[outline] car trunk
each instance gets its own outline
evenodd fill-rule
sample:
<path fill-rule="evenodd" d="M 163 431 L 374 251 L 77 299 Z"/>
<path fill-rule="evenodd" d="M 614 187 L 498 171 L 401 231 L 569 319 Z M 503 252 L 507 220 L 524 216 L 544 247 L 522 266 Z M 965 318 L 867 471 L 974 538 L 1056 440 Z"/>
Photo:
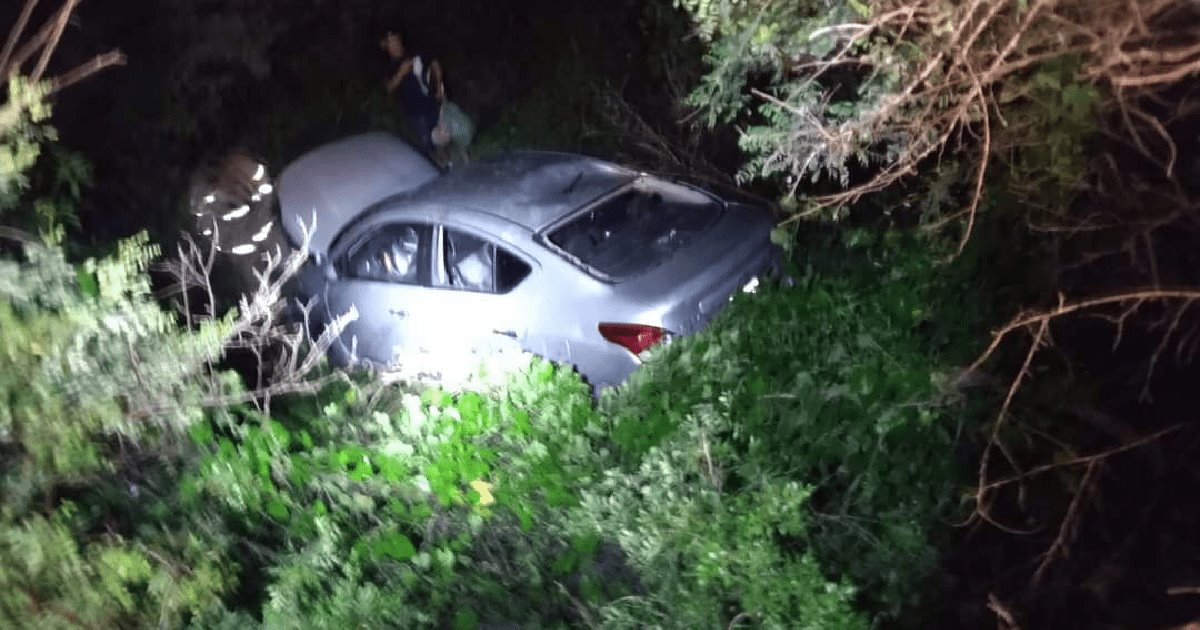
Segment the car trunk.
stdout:
<path fill-rule="evenodd" d="M 755 207 L 732 204 L 705 234 L 674 254 L 669 260 L 645 273 L 620 282 L 614 290 L 632 299 L 663 310 L 662 322 L 635 322 L 660 325 L 671 333 L 685 335 L 699 331 L 727 304 L 731 296 L 775 262 L 778 250 L 769 240 L 773 224 L 769 213 Z"/>

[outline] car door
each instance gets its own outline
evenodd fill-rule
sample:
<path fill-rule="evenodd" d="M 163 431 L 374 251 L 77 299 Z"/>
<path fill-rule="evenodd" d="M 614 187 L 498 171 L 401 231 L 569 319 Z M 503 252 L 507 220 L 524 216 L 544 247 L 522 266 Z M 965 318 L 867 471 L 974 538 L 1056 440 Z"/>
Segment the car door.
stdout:
<path fill-rule="evenodd" d="M 344 359 L 368 361 L 381 366 L 395 364 L 406 351 L 419 347 L 424 336 L 412 311 L 429 291 L 433 225 L 410 221 L 389 223 L 357 236 L 334 261 L 337 279 L 327 284 L 324 299 L 330 320 L 355 308 L 359 315 L 341 334 L 333 349 Z"/>
<path fill-rule="evenodd" d="M 434 331 L 432 343 L 436 343 L 440 351 L 457 354 L 494 352 L 499 349 L 525 349 L 528 317 L 527 309 L 531 307 L 531 299 L 522 288 L 534 268 L 530 260 L 482 233 L 453 226 L 436 226 L 434 233 L 434 251 L 431 278 L 431 290 L 420 308 L 419 318 L 423 329 Z"/>

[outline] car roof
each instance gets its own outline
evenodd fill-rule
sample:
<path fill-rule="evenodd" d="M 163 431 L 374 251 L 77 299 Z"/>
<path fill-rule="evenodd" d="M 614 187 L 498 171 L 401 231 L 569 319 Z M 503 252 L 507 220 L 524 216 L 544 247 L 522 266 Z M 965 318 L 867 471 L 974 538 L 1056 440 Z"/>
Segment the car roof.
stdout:
<path fill-rule="evenodd" d="M 397 197 L 399 205 L 437 205 L 452 213 L 456 207 L 491 214 L 536 232 L 611 191 L 633 180 L 638 176 L 636 172 L 599 159 L 573 154 L 533 151 L 511 152 L 456 168 L 445 175 Z"/>
<path fill-rule="evenodd" d="M 317 213 L 317 223 L 309 244 L 313 252 L 324 252 L 343 226 L 368 208 L 389 197 L 409 191 L 437 178 L 440 172 L 434 164 L 409 144 L 390 134 L 382 132 L 373 132 L 347 137 L 315 148 L 294 161 L 283 170 L 279 178 L 280 213 L 284 230 L 295 244 L 302 240 L 298 219 L 309 225 L 313 220 L 313 212 Z"/>

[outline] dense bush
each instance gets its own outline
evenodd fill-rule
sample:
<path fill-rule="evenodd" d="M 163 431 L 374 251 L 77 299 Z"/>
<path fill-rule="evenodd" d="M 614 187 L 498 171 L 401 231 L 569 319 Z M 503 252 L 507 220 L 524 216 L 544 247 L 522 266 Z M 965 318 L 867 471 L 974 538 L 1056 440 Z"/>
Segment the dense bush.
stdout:
<path fill-rule="evenodd" d="M 859 245 L 856 265 L 833 273 L 811 265 L 796 287 L 739 299 L 709 331 L 658 350 L 631 383 L 593 407 L 587 389 L 575 375 L 537 361 L 500 390 L 451 392 L 343 384 L 315 399 L 275 405 L 272 419 L 246 409 L 237 420 L 192 432 L 202 456 L 179 484 L 181 509 L 190 514 L 215 505 L 222 530 L 236 533 L 229 556 L 249 559 L 234 609 L 275 626 L 307 620 L 332 627 L 367 619 L 411 626 L 467 621 L 716 627 L 740 621 L 782 628 L 801 618 L 818 627 L 862 626 L 870 616 L 913 615 L 937 564 L 932 544 L 955 493 L 954 435 L 962 422 L 933 365 L 949 366 L 950 358 L 920 325 L 932 316 L 954 317 L 965 332 L 976 313 L 957 307 L 933 310 L 939 296 L 926 253 L 912 245 Z"/>
<path fill-rule="evenodd" d="M 633 382 L 594 406 L 587 387 L 574 374 L 537 361 L 501 390 L 449 392 L 350 382 L 328 388 L 319 396 L 276 399 L 269 414 L 245 404 L 202 411 L 202 401 L 160 382 L 164 422 L 143 422 L 115 434 L 109 424 L 84 425 L 67 452 L 91 453 L 87 461 L 62 463 L 75 476 L 48 478 L 31 501 L 5 503 L 6 616 L 31 623 L 185 623 L 231 627 L 339 627 L 368 624 L 473 627 L 483 622 L 723 627 L 735 622 L 789 628 L 799 619 L 815 627 L 865 627 L 872 615 L 895 616 L 922 591 L 916 586 L 931 570 L 930 536 L 954 488 L 949 417 L 929 367 L 944 359 L 919 330 L 932 298 L 919 252 L 882 258 L 864 249 L 859 272 L 811 269 L 794 288 L 740 299 L 706 332 L 657 351 Z M 118 380 L 88 389 L 117 412 L 139 384 Z M 160 340 L 162 355 L 178 359 L 180 379 L 204 361 Z M 131 355 L 106 355 L 103 336 L 94 355 L 115 376 Z M 45 430 L 72 426 L 61 409 L 46 416 Z M 6 494 L 28 485 L 29 476 L 5 478 Z M 54 380 L 24 368 L 35 391 Z M 19 433 L 9 445 L 22 451 L 38 444 Z M 67 381 L 85 384 L 87 372 L 67 372 Z M 74 328 L 56 331 L 56 339 L 80 338 Z M 92 315 L 104 321 L 121 300 Z M 85 300 L 88 281 L 71 287 Z M 108 474 L 78 476 L 97 467 Z"/>
<path fill-rule="evenodd" d="M 818 250 L 809 251 L 796 287 L 736 301 L 709 332 L 664 348 L 605 408 L 615 419 L 614 437 L 629 451 L 643 451 L 665 427 L 677 426 L 680 410 L 693 409 L 728 419 L 720 436 L 732 460 L 718 465 L 728 487 L 752 486 L 780 477 L 812 487 L 804 531 L 788 537 L 790 545 L 813 552 L 830 574 L 846 576 L 861 589 L 868 608 L 889 615 L 912 612 L 925 578 L 933 575 L 938 558 L 930 535 L 952 511 L 956 485 L 962 481 L 953 458 L 955 435 L 970 422 L 947 387 L 953 365 L 962 360 L 963 342 L 980 319 L 977 303 L 945 281 L 954 276 L 931 265 L 924 247 L 890 238 L 888 243 L 860 243 L 852 250 L 824 248 L 839 257 L 838 269 L 830 269 Z M 931 320 L 947 324 L 941 334 L 957 339 L 928 335 Z"/>
<path fill-rule="evenodd" d="M 318 393 L 261 399 L 243 393 L 236 378 L 213 367 L 230 333 L 246 329 L 234 313 L 192 331 L 154 303 L 143 270 L 155 252 L 142 237 L 125 243 L 114 258 L 72 265 L 53 244 L 27 243 L 20 258 L 0 265 L 4 414 L 0 439 L 5 452 L 0 543 L 0 609 L 8 620 L 30 627 L 67 625 L 333 627 L 363 625 L 475 627 L 485 623 L 722 627 L 746 623 L 766 627 L 867 627 L 873 619 L 911 614 L 935 565 L 931 542 L 955 492 L 953 400 L 939 384 L 954 360 L 922 326 L 933 317 L 956 323 L 947 330 L 968 330 L 975 316 L 953 291 L 936 290 L 926 248 L 897 234 L 880 243 L 864 236 L 806 252 L 796 287 L 739 297 L 706 332 L 656 350 L 629 384 L 595 402 L 576 374 L 536 360 L 498 389 L 483 382 L 458 392 L 345 378 Z M 836 270 L 823 262 L 821 251 L 842 261 Z"/>
<path fill-rule="evenodd" d="M 0 616 L 19 627 L 107 626 L 152 623 L 177 624 L 187 615 L 216 607 L 228 581 L 222 574 L 221 550 L 211 548 L 159 499 L 172 479 L 171 469 L 193 456 L 184 443 L 185 431 L 206 416 L 201 402 L 239 391 L 238 380 L 209 370 L 210 362 L 221 352 L 229 321 L 214 322 L 194 331 L 180 330 L 150 295 L 143 268 L 152 253 L 142 238 L 125 243 L 114 258 L 74 266 L 66 262 L 60 249 L 35 243 L 26 244 L 24 262 L 0 261 L 0 404 L 0 587 Z"/>
<path fill-rule="evenodd" d="M 189 329 L 154 301 L 144 271 L 156 251 L 141 237 L 126 242 L 112 258 L 72 264 L 54 243 L 32 241 L 0 265 L 1 474 L 0 615 L 14 627 L 114 626 L 285 627 L 564 625 L 619 627 L 863 627 L 899 621 L 918 625 L 936 596 L 937 542 L 957 495 L 956 435 L 974 423 L 950 384 L 980 315 L 968 286 L 931 262 L 935 249 L 900 232 L 852 232 L 840 243 L 806 240 L 792 289 L 765 287 L 759 295 L 738 297 L 707 332 L 656 349 L 630 383 L 594 404 L 588 388 L 571 372 L 536 360 L 498 389 L 479 384 L 454 391 L 347 376 L 311 395 L 254 396 L 214 364 L 239 321 L 236 314 Z M 25 125 L 3 139 L 17 158 L 0 164 L 6 182 L 20 182 L 36 139 Z"/>
<path fill-rule="evenodd" d="M 849 605 L 853 589 L 827 581 L 812 554 L 786 552 L 776 535 L 804 532 L 806 487 L 788 480 L 730 491 L 704 484 L 694 448 L 696 432 L 718 429 L 711 420 L 702 427 L 684 416 L 632 472 L 612 465 L 616 451 L 603 416 L 591 405 L 590 390 L 573 374 L 538 361 L 515 377 L 502 393 L 385 390 L 369 396 L 354 386 L 325 393 L 323 408 L 315 400 L 277 410 L 282 422 L 251 416 L 227 429 L 194 434 L 207 454 L 181 484 L 182 506 L 189 514 L 218 504 L 224 529 L 240 533 L 232 557 L 253 558 L 259 566 L 243 576 L 264 581 L 233 604 L 243 622 L 259 615 L 266 626 L 342 627 L 364 621 L 411 627 L 447 624 L 471 628 L 476 622 L 536 624 L 593 622 L 628 627 L 646 624 L 697 627 L 722 627 L 737 618 L 779 628 L 804 617 L 819 627 L 862 625 Z M 714 433 L 711 444 L 714 458 L 727 451 Z"/>

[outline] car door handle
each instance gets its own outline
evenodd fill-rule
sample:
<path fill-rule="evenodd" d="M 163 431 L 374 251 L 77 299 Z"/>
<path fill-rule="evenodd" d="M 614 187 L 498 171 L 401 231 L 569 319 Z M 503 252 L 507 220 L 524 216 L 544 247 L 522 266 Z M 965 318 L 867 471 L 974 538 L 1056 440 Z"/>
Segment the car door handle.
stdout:
<path fill-rule="evenodd" d="M 392 315 L 400 319 L 404 319 L 408 315 L 406 311 L 394 309 L 390 309 L 389 312 Z"/>
<path fill-rule="evenodd" d="M 493 329 L 492 333 L 499 335 L 511 338 L 516 339 L 518 335 L 517 335 L 516 331 L 510 330 L 505 330 Z"/>

